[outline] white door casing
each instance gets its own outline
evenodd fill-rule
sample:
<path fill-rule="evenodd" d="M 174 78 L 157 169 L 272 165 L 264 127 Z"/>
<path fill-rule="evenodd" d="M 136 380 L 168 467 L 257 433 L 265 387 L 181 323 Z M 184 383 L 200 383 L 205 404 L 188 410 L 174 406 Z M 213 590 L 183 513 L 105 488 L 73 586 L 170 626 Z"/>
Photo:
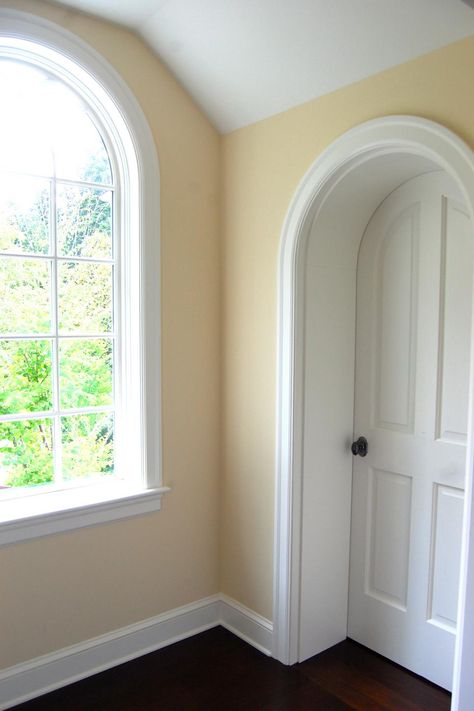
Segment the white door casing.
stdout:
<path fill-rule="evenodd" d="M 463 510 L 468 404 L 470 337 L 474 242 L 472 226 L 456 186 L 445 173 L 430 173 L 411 179 L 390 194 L 373 214 L 360 245 L 357 274 L 357 315 L 354 436 L 364 433 L 369 442 L 368 455 L 353 458 L 351 543 L 348 636 L 442 686 L 451 689 L 456 626 Z"/>
<path fill-rule="evenodd" d="M 310 541 L 305 530 L 307 482 L 311 482 L 316 492 L 320 486 L 319 502 L 324 498 L 326 481 L 331 481 L 332 468 L 324 471 L 316 465 L 312 468 L 313 482 L 309 476 L 304 450 L 310 432 L 318 448 L 318 432 L 311 424 L 304 397 L 305 369 L 309 360 L 319 373 L 316 379 L 324 380 L 324 369 L 329 364 L 318 358 L 317 339 L 311 352 L 305 338 L 307 311 L 316 306 L 325 340 L 333 339 L 325 306 L 307 298 L 306 265 L 310 256 L 316 266 L 334 271 L 330 287 L 336 292 L 348 284 L 351 271 L 355 271 L 358 245 L 370 216 L 388 193 L 409 178 L 427 171 L 444 170 L 452 177 L 461 192 L 472 221 L 474 202 L 474 157 L 471 149 L 449 130 L 435 123 L 415 117 L 394 116 L 373 120 L 352 129 L 334 142 L 315 162 L 303 180 L 291 204 L 283 230 L 280 256 L 279 285 L 276 524 L 275 533 L 274 656 L 285 663 L 293 663 L 302 657 L 302 631 L 317 621 L 324 633 L 326 646 L 343 638 L 346 629 L 330 629 L 336 619 L 341 623 L 347 612 L 347 599 L 340 598 L 338 614 L 325 615 L 325 609 L 333 601 L 331 576 L 336 568 L 342 580 L 344 564 L 348 559 L 349 538 L 346 527 L 334 526 L 342 561 L 330 554 L 334 544 L 319 527 L 316 515 Z M 472 439 L 472 377 L 470 389 L 465 502 L 461 564 L 458 632 L 456 646 L 452 709 L 456 711 L 470 711 L 474 697 L 474 684 L 469 661 L 474 655 L 474 611 L 465 604 L 474 594 L 474 522 L 471 517 L 473 456 Z M 339 431 L 326 446 L 326 465 L 332 467 L 332 457 L 339 462 L 342 443 L 346 449 L 352 433 L 352 423 L 349 431 Z M 309 614 L 308 605 L 312 595 L 304 593 L 309 580 L 318 590 L 318 610 Z M 339 500 L 327 500 L 337 524 L 344 519 L 345 496 L 341 509 Z M 330 393 L 321 392 L 319 400 L 313 404 L 320 416 L 327 408 Z M 355 319 L 355 291 L 347 287 L 344 309 L 348 312 L 351 301 Z M 348 332 L 344 347 L 349 351 L 354 350 L 353 329 Z M 314 565 L 318 579 L 304 574 L 305 567 Z M 351 394 L 340 391 L 350 410 L 353 404 Z M 340 318 L 337 312 L 331 315 L 334 322 Z M 348 455 L 349 479 L 352 463 Z M 335 361 L 332 370 L 342 365 Z"/>

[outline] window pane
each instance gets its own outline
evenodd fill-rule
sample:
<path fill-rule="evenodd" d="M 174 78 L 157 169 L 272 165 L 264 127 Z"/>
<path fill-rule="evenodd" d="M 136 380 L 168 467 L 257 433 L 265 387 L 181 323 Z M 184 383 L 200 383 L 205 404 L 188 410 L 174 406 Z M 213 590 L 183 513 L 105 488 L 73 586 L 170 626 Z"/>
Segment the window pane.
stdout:
<path fill-rule="evenodd" d="M 51 354 L 51 342 L 47 340 L 29 340 L 13 341 L 5 340 L 0 342 L 0 415 L 28 412 L 44 412 L 52 409 Z"/>
<path fill-rule="evenodd" d="M 61 417 L 61 422 L 63 449 L 62 459 L 63 463 L 63 478 L 67 480 L 89 477 L 105 476 L 113 474 L 113 415 L 106 413 L 96 413 L 85 415 Z"/>
<path fill-rule="evenodd" d="M 68 339 L 60 341 L 59 352 L 60 384 L 60 400 L 61 408 L 70 408 L 97 407 L 112 404 L 113 398 L 112 370 L 113 364 L 113 345 L 111 339 Z"/>
<path fill-rule="evenodd" d="M 53 435 L 52 419 L 42 419 L 34 420 L 30 419 L 7 422 L 0 422 L 0 486 L 16 487 L 37 485 L 52 482 L 54 477 L 53 470 L 53 455 L 52 451 Z"/>
<path fill-rule="evenodd" d="M 0 251 L 7 252 L 44 254 L 49 252 L 49 220 L 50 198 L 50 183 L 46 180 L 0 175 Z"/>
<path fill-rule="evenodd" d="M 22 334 L 41 333 L 49 333 L 51 329 L 51 318 L 50 314 L 51 302 L 50 292 L 51 280 L 51 264 L 49 260 L 12 258 L 5 257 L 0 259 L 0 333 Z"/>
<path fill-rule="evenodd" d="M 65 116 L 54 141 L 54 149 L 56 173 L 59 178 L 109 184 L 112 182 L 110 165 L 107 152 L 100 136 L 92 121 L 86 114 L 70 113 Z"/>
<path fill-rule="evenodd" d="M 64 186 L 57 189 L 57 223 L 59 250 L 59 254 L 67 256 L 74 256 L 108 258 L 112 257 L 111 208 L 112 194 L 110 190 L 103 190 L 80 187 Z"/>
<path fill-rule="evenodd" d="M 25 63 L 5 60 L 0 60 L 0 94 L 2 98 L 2 110 L 0 114 L 0 153 L 3 170 L 47 176 L 51 176 L 53 172 L 53 157 L 49 139 L 51 106 L 44 99 L 43 88 L 48 81 L 48 74 Z"/>
<path fill-rule="evenodd" d="M 18 115 L 16 111 L 10 113 L 1 111 L 0 116 L 0 150 L 2 170 L 18 173 L 27 173 L 32 175 L 53 176 L 53 160 L 51 151 L 43 133 L 38 128 L 31 125 L 31 118 L 27 119 Z"/>
<path fill-rule="evenodd" d="M 84 334 L 98 334 L 112 331 L 112 269 L 111 265 L 72 261 L 59 263 L 58 267 L 59 275 L 58 281 L 59 293 L 59 328 L 62 333 L 80 332 Z"/>
<path fill-rule="evenodd" d="M 84 105 L 81 101 L 67 86 L 57 81 L 51 81 L 48 86 L 48 100 L 53 111 L 51 110 L 52 140 L 55 159 L 56 175 L 61 178 L 111 184 L 112 180 L 110 164 L 107 152 L 99 132 L 87 113 Z"/>
<path fill-rule="evenodd" d="M 3 107 L 9 108 L 0 112 L 0 152 L 3 170 L 52 177 L 54 168 L 57 176 L 69 179 L 111 184 L 112 179 L 109 158 L 100 134 L 87 112 L 83 102 L 69 87 L 49 74 L 23 62 L 0 60 L 0 92 Z"/>

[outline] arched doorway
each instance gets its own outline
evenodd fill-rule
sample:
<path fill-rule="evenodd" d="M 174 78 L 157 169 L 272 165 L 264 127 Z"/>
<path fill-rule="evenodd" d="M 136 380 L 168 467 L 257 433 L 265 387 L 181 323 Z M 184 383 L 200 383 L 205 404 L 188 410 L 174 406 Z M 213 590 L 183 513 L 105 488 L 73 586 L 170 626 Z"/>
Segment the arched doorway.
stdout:
<path fill-rule="evenodd" d="M 442 169 L 455 181 L 473 218 L 474 201 L 474 158 L 470 149 L 448 130 L 431 122 L 413 117 L 389 117 L 365 123 L 343 135 L 316 161 L 304 179 L 292 203 L 283 232 L 280 268 L 278 447 L 275 554 L 275 657 L 288 664 L 301 658 L 301 628 L 317 637 L 319 651 L 346 637 L 351 469 L 353 464 L 347 447 L 352 435 L 354 378 L 355 274 L 358 249 L 364 229 L 377 206 L 395 188 L 416 175 Z M 464 605 L 467 593 L 474 581 L 474 566 L 470 564 L 471 499 L 472 495 L 472 432 L 468 443 L 459 626 L 454 677 L 453 709 L 464 709 L 474 690 L 463 665 L 474 642 L 474 623 Z M 317 454 L 314 476 L 305 479 L 305 447 L 309 444 Z M 308 419 L 307 362 L 312 364 L 311 412 Z M 308 338 L 307 328 L 308 310 L 319 328 Z M 313 504 L 310 527 L 303 506 L 303 500 Z M 308 269 L 312 270 L 313 292 L 308 300 Z M 304 605 L 310 595 L 311 607 Z"/>

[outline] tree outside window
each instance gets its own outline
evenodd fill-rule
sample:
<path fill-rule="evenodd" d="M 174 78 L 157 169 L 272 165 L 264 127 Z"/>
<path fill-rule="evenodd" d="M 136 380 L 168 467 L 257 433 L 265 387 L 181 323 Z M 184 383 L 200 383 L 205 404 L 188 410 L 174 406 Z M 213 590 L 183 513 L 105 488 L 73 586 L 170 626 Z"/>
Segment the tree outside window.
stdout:
<path fill-rule="evenodd" d="M 116 301 L 115 192 L 110 158 L 95 118 L 69 87 L 47 73 L 23 62 L 0 60 L 0 86 L 3 108 L 0 127 L 0 487 L 62 486 L 114 476 L 114 408 L 116 341 Z"/>

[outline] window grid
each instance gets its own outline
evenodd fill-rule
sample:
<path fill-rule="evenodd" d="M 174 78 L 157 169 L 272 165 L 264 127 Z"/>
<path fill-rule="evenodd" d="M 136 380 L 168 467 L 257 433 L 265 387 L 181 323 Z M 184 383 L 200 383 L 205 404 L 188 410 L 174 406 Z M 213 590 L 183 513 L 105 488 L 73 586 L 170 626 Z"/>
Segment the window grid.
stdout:
<path fill-rule="evenodd" d="M 17 413 L 3 415 L 0 421 L 5 422 L 11 422 L 23 420 L 37 420 L 59 416 L 64 416 L 88 414 L 114 413 L 116 409 L 114 405 L 102 405 L 102 406 L 83 408 L 73 408 L 69 409 L 65 408 L 58 410 L 53 409 L 51 410 Z"/>
<path fill-rule="evenodd" d="M 88 257 L 74 257 L 58 255 L 56 257 L 58 263 L 62 262 L 72 262 L 70 261 L 88 263 L 109 264 L 114 265 L 114 258 L 109 259 L 97 257 L 98 258 Z M 30 253 L 23 253 L 0 252 L 0 255 L 10 258 L 34 260 L 52 260 L 52 254 L 43 255 Z"/>
<path fill-rule="evenodd" d="M 51 381 L 53 406 L 51 410 L 43 411 L 33 411 L 0 415 L 0 422 L 7 422 L 48 419 L 52 420 L 53 474 L 53 481 L 47 488 L 59 488 L 64 481 L 62 461 L 62 418 L 67 416 L 97 414 L 116 414 L 116 338 L 115 325 L 118 320 L 116 246 L 116 192 L 114 184 L 75 180 L 23 173 L 14 173 L 15 177 L 35 178 L 48 180 L 50 184 L 49 217 L 49 252 L 45 254 L 23 252 L 19 253 L 0 251 L 0 259 L 33 259 L 50 263 L 50 312 L 51 328 L 49 333 L 14 334 L 4 333 L 0 335 L 0 341 L 47 340 L 51 345 Z M 111 258 L 70 256 L 59 254 L 57 222 L 57 190 L 63 185 L 81 188 L 99 189 L 104 192 L 111 191 Z M 110 332 L 92 333 L 78 332 L 61 334 L 59 327 L 59 292 L 58 265 L 62 262 L 87 263 L 111 266 L 112 276 L 111 284 L 112 290 L 111 299 L 112 327 Z M 76 339 L 110 339 L 112 346 L 112 405 L 93 406 L 76 408 L 61 408 L 59 347 L 61 342 Z M 114 448 L 115 446 L 115 435 L 116 417 L 114 417 Z M 3 170 L 1 175 L 14 175 L 11 171 L 6 174 Z M 111 157 L 107 146 L 109 162 Z"/>
<path fill-rule="evenodd" d="M 54 177 L 50 184 L 50 211 L 49 234 L 50 251 L 53 257 L 51 273 L 51 301 L 50 310 L 51 325 L 53 332 L 53 337 L 51 345 L 52 374 L 53 408 L 59 413 L 60 409 L 59 378 L 59 349 L 58 345 L 59 335 L 58 275 L 58 267 L 57 258 L 58 254 L 57 237 L 56 194 L 56 185 Z M 60 416 L 53 416 L 53 479 L 55 486 L 63 481 L 61 422 Z"/>

